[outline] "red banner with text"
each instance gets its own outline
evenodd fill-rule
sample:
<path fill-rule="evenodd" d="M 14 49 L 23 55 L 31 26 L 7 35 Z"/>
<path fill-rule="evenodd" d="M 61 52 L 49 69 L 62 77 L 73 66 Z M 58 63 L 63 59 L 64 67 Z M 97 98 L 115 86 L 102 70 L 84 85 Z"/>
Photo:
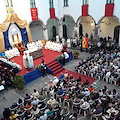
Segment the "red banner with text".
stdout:
<path fill-rule="evenodd" d="M 31 8 L 31 13 L 32 21 L 37 21 L 38 19 L 38 13 L 37 8 Z"/>

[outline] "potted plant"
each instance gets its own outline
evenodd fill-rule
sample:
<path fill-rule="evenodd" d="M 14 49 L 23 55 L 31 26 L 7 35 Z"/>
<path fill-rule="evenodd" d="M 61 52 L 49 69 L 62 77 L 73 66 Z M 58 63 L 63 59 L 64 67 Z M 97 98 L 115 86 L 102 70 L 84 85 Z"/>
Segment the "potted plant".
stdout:
<path fill-rule="evenodd" d="M 74 59 L 78 59 L 79 52 L 76 50 L 74 50 L 73 53 Z"/>
<path fill-rule="evenodd" d="M 35 65 L 34 70 L 37 69 L 40 71 L 41 71 L 41 64 L 40 64 L 36 66 Z"/>
<path fill-rule="evenodd" d="M 13 80 L 14 81 L 12 81 L 15 86 L 16 86 L 16 88 L 20 90 L 23 89 L 25 81 L 24 82 L 23 76 L 19 75 L 16 75 Z"/>
<path fill-rule="evenodd" d="M 59 55 L 54 59 L 56 60 L 61 64 L 63 65 L 62 61 L 63 57 L 60 55 Z"/>

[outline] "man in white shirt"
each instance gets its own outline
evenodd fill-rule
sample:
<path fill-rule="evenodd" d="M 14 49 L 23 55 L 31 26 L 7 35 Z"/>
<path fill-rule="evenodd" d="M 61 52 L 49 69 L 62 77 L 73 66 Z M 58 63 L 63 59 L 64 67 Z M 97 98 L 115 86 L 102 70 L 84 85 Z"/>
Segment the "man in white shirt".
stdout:
<path fill-rule="evenodd" d="M 38 100 L 36 96 L 32 102 L 32 105 L 38 105 L 39 101 L 40 102 L 39 98 Z"/>
<path fill-rule="evenodd" d="M 85 99 L 81 99 L 80 104 L 80 108 L 82 109 L 86 109 L 90 107 L 89 103 L 86 101 L 83 100 Z"/>
<path fill-rule="evenodd" d="M 37 120 L 47 120 L 47 114 L 45 114 L 43 113 L 41 117 L 40 115 L 40 118 Z"/>

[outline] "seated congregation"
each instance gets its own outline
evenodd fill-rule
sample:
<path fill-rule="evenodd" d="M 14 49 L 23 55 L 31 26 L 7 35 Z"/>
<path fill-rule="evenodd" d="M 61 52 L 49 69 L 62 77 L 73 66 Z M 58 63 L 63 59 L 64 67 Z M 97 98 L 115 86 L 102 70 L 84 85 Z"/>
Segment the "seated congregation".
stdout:
<path fill-rule="evenodd" d="M 78 116 L 78 114 L 85 116 L 91 116 L 91 120 L 93 118 L 97 118 L 101 116 L 104 120 L 113 120 L 112 118 L 120 119 L 119 118 L 120 98 L 120 97 L 117 96 L 117 92 L 114 88 L 112 92 L 108 90 L 107 86 L 105 86 L 101 89 L 100 90 L 96 83 L 93 83 L 93 84 L 89 86 L 89 80 L 82 82 L 83 81 L 81 77 L 79 75 L 78 79 L 74 79 L 74 76 L 73 76 L 66 71 L 63 75 L 63 72 L 59 78 L 55 77 L 53 77 L 52 81 L 51 79 L 49 83 L 45 82 L 45 84 L 41 90 L 42 91 L 37 91 L 35 88 L 32 93 L 27 93 L 24 97 L 24 99 L 19 99 L 17 103 L 14 101 L 12 105 L 9 108 L 5 106 L 3 113 L 4 117 L 4 118 L 12 120 L 18 118 L 16 119 L 29 120 L 63 120 L 61 119 L 68 120 L 77 120 Z M 71 111 L 72 108 L 72 113 Z"/>
<path fill-rule="evenodd" d="M 114 83 L 116 85 L 120 85 L 120 74 L 119 76 L 120 72 L 120 53 L 119 49 L 113 49 L 110 54 L 108 51 L 102 50 L 98 52 L 94 55 L 90 57 L 89 57 L 85 60 L 80 61 L 79 63 L 80 64 L 76 66 L 75 69 L 77 72 L 88 76 L 95 77 L 95 78 L 100 80 L 104 80 L 109 83 L 111 84 Z"/>

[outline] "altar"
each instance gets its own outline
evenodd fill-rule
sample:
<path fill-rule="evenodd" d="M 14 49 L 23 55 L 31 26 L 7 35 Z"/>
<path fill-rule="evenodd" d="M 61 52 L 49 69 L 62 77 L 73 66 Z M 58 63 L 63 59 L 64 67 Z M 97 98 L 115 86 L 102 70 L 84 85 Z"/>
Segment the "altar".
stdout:
<path fill-rule="evenodd" d="M 30 56 L 34 57 L 32 58 L 35 59 L 36 59 L 42 56 L 43 56 L 42 49 L 38 49 L 38 50 L 31 52 L 29 52 Z"/>

